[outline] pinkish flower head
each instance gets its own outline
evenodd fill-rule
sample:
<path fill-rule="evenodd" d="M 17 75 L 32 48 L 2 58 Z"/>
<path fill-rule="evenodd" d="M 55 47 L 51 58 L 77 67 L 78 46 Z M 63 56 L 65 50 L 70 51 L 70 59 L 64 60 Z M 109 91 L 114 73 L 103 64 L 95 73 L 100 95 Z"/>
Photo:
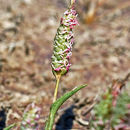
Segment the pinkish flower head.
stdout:
<path fill-rule="evenodd" d="M 40 117 L 41 110 L 42 109 L 35 105 L 37 104 L 33 103 L 31 103 L 33 104 L 29 104 L 25 110 L 24 112 L 23 119 L 21 124 L 21 128 L 22 127 L 25 129 L 31 129 L 29 128 L 36 129 L 37 128 L 37 124 Z"/>
<path fill-rule="evenodd" d="M 74 11 L 74 6 L 75 0 L 71 0 L 71 4 L 70 8 L 66 11 L 65 11 L 64 15 L 61 19 L 60 26 L 57 31 L 54 41 L 54 50 L 52 58 L 52 69 L 55 75 L 60 73 L 62 75 L 68 72 L 68 71 L 70 67 L 70 65 L 69 60 L 72 54 L 72 45 L 74 41 L 73 30 L 73 28 L 77 25 L 78 25 L 77 19 L 75 18 L 77 18 L 77 14 L 75 10 Z"/>

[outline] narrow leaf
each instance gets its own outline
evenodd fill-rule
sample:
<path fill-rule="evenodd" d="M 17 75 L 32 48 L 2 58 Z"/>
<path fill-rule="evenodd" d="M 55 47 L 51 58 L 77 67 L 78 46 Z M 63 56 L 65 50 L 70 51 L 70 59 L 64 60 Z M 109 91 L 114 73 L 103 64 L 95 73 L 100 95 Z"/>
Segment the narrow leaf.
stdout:
<path fill-rule="evenodd" d="M 79 86 L 75 88 L 69 92 L 65 94 L 54 102 L 51 107 L 50 112 L 50 114 L 48 120 L 47 119 L 45 130 L 52 130 L 54 120 L 55 116 L 55 115 L 57 111 L 64 102 L 77 92 L 81 89 L 87 86 L 88 85 L 83 85 Z"/>
<path fill-rule="evenodd" d="M 7 127 L 3 129 L 5 130 L 11 130 L 11 128 L 13 128 L 16 124 L 15 123 L 10 125 Z"/>

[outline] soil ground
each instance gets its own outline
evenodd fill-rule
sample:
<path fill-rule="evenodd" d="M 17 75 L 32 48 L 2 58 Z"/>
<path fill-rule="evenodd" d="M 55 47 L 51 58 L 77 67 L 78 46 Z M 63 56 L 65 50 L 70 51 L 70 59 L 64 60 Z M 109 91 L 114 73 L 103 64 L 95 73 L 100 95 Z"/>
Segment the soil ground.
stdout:
<path fill-rule="evenodd" d="M 51 57 L 53 49 L 53 40 L 59 25 L 60 18 L 63 14 L 67 7 L 67 3 L 63 1 L 59 0 L 18 0 L 20 1 L 13 0 L 3 1 L 5 0 L 0 0 L 0 119 L 0 128 L 1 130 L 6 126 L 21 119 L 23 111 L 28 104 L 35 101 L 42 107 L 42 114 L 41 126 L 44 126 L 45 120 L 48 115 L 50 106 L 52 102 L 55 83 L 55 78 L 52 73 L 51 68 Z M 73 48 L 73 54 L 71 58 L 71 70 L 61 79 L 59 91 L 59 96 L 75 87 L 75 86 L 88 83 L 88 86 L 79 92 L 72 98 L 63 105 L 59 111 L 58 116 L 56 119 L 57 126 L 57 130 L 74 128 L 72 129 L 83 130 L 88 129 L 76 121 L 72 112 L 74 101 L 74 97 L 81 101 L 85 98 L 91 99 L 111 85 L 111 84 L 114 79 L 123 78 L 130 72 L 130 0 L 107 0 L 103 6 L 99 7 L 96 13 L 94 21 L 89 25 L 85 23 L 84 18 L 86 12 L 85 7 L 85 3 L 82 4 L 82 0 L 79 0 L 76 8 L 79 15 L 78 20 L 80 25 L 75 28 L 75 42 Z M 65 112 L 71 113 L 68 118 L 64 117 Z M 61 117 L 66 120 L 66 124 L 63 125 Z M 130 81 L 125 85 L 130 87 Z M 58 124 L 59 117 L 61 120 Z"/>

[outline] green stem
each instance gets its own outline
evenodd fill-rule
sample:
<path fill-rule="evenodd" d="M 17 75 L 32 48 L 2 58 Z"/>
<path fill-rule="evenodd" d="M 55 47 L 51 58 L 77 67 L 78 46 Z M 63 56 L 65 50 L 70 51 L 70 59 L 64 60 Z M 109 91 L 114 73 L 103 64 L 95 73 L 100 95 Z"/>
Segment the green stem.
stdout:
<path fill-rule="evenodd" d="M 53 99 L 53 103 L 56 101 L 57 97 L 57 95 L 59 84 L 60 79 L 61 75 L 57 75 L 56 78 L 56 85 L 54 95 Z"/>
<path fill-rule="evenodd" d="M 15 125 L 16 127 L 16 123 L 12 124 L 7 127 L 3 129 L 5 130 L 11 130 Z"/>
<path fill-rule="evenodd" d="M 73 95 L 81 89 L 85 87 L 86 87 L 86 85 L 83 85 L 79 86 L 75 88 L 71 91 L 65 94 L 58 99 L 51 105 L 50 112 L 49 116 L 46 122 L 45 130 L 52 130 L 53 126 L 53 125 L 55 118 L 56 113 L 62 104 Z"/>

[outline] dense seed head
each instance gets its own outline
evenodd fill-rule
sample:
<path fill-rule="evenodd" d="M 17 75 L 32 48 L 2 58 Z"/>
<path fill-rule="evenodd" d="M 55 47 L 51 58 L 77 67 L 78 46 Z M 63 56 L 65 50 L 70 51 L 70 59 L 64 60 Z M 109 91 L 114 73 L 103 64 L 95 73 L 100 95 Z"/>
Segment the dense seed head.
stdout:
<path fill-rule="evenodd" d="M 25 129 L 28 130 L 26 129 L 31 130 L 38 130 L 38 120 L 40 119 L 40 115 L 41 109 L 37 106 L 35 105 L 37 104 L 31 103 L 33 104 L 29 104 L 25 110 L 23 115 L 23 119 L 21 123 L 21 128 Z"/>
<path fill-rule="evenodd" d="M 64 74 L 67 72 L 68 72 L 69 68 L 71 64 L 70 64 L 69 60 L 72 54 L 72 45 L 74 41 L 73 31 L 73 27 L 77 25 L 78 23 L 76 18 L 77 16 L 76 10 L 75 12 L 74 7 L 73 5 L 75 1 L 73 0 L 69 9 L 66 11 L 65 12 L 62 18 L 61 19 L 60 25 L 57 31 L 54 41 L 54 48 L 52 58 L 52 68 L 54 75 L 59 74 L 63 75 Z"/>

